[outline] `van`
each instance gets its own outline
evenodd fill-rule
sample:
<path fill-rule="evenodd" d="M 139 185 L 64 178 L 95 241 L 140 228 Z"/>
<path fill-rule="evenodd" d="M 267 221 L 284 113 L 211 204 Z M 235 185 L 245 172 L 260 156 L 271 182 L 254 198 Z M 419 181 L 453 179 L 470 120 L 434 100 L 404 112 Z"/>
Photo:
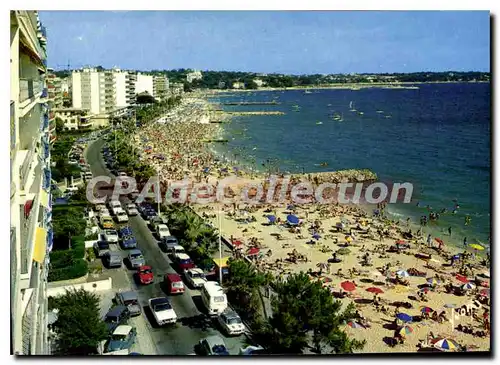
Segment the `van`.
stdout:
<path fill-rule="evenodd" d="M 201 295 L 202 301 L 204 305 L 207 309 L 208 315 L 214 316 L 219 314 L 226 310 L 228 306 L 227 297 L 219 283 L 211 281 L 207 281 L 203 286 L 201 290 Z"/>
<path fill-rule="evenodd" d="M 172 294 L 180 294 L 184 293 L 185 289 L 185 287 L 181 277 L 177 274 L 172 273 L 170 274 L 166 274 L 164 278 L 164 281 L 166 288 L 167 293 L 171 295 Z"/>

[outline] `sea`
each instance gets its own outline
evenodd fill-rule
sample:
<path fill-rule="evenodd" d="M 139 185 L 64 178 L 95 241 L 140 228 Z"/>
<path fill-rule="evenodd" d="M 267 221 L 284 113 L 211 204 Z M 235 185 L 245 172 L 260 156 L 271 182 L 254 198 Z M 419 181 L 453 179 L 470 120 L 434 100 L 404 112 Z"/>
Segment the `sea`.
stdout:
<path fill-rule="evenodd" d="M 278 169 L 282 172 L 301 173 L 367 168 L 375 172 L 382 181 L 414 184 L 411 203 L 389 204 L 387 210 L 391 219 L 399 219 L 404 222 L 410 217 L 412 223 L 419 224 L 421 216 L 446 209 L 437 221 L 430 222 L 423 230 L 451 245 L 462 246 L 466 236 L 468 244 L 478 242 L 488 247 L 491 228 L 491 91 L 489 83 L 447 83 L 443 84 L 421 84 L 413 89 L 365 88 L 356 90 L 342 89 L 289 90 L 222 93 L 208 99 L 226 111 L 282 111 L 285 115 L 262 115 L 232 116 L 231 122 L 223 125 L 222 137 L 230 140 L 225 144 L 218 144 L 214 147 L 218 154 L 235 161 L 235 165 L 262 171 Z M 267 102 L 276 101 L 274 105 L 223 105 L 230 102 Z M 451 237 L 448 232 L 450 226 L 452 232 Z M 467 215 L 471 220 L 466 224 Z"/>

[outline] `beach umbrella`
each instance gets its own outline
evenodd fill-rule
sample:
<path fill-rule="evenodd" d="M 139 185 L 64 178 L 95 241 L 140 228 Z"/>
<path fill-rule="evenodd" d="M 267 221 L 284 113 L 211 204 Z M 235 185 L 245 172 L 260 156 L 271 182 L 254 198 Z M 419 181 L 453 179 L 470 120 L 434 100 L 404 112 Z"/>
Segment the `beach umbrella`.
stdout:
<path fill-rule="evenodd" d="M 291 214 L 287 216 L 287 222 L 292 225 L 297 225 L 299 222 L 299 218 L 296 216 Z"/>
<path fill-rule="evenodd" d="M 347 255 L 351 253 L 351 249 L 350 251 L 349 249 L 344 247 L 345 248 L 341 248 L 336 251 L 337 254 L 343 255 Z"/>
<path fill-rule="evenodd" d="M 268 215 L 267 217 L 270 223 L 275 223 L 276 221 L 276 216 L 272 215 Z"/>
<path fill-rule="evenodd" d="M 428 284 L 432 286 L 434 286 L 440 283 L 440 281 L 433 277 L 432 278 L 428 278 L 426 279 L 427 283 Z"/>
<path fill-rule="evenodd" d="M 324 270 L 328 269 L 328 264 L 326 263 L 318 263 L 317 266 L 319 268 L 322 270 Z"/>
<path fill-rule="evenodd" d="M 488 297 L 489 299 L 490 295 L 490 289 L 482 289 L 479 294 L 484 297 Z"/>
<path fill-rule="evenodd" d="M 340 284 L 343 290 L 348 291 L 348 292 L 353 291 L 356 289 L 356 285 L 352 282 L 348 281 L 345 281 Z"/>
<path fill-rule="evenodd" d="M 237 240 L 236 240 L 232 242 L 233 246 L 241 246 L 243 243 L 241 241 Z"/>
<path fill-rule="evenodd" d="M 314 233 L 312 236 L 314 239 L 318 240 L 322 237 L 317 233 Z"/>
<path fill-rule="evenodd" d="M 421 312 L 424 313 L 431 313 L 435 311 L 431 308 L 427 306 L 425 306 L 421 308 Z"/>
<path fill-rule="evenodd" d="M 466 276 L 465 276 L 458 274 L 457 273 L 456 278 L 457 280 L 463 283 L 468 283 L 469 281 Z"/>
<path fill-rule="evenodd" d="M 395 243 L 398 245 L 404 244 L 408 243 L 406 241 L 402 240 L 397 240 Z"/>
<path fill-rule="evenodd" d="M 401 327 L 398 331 L 399 334 L 403 336 L 413 333 L 413 328 L 410 328 L 412 327 L 406 325 L 406 326 Z"/>
<path fill-rule="evenodd" d="M 475 288 L 476 286 L 476 285 L 470 282 L 469 282 L 465 284 L 461 287 L 465 290 L 470 290 Z"/>
<path fill-rule="evenodd" d="M 474 243 L 473 244 L 469 244 L 469 248 L 470 247 L 476 250 L 480 250 L 480 251 L 484 250 L 484 247 L 478 244 Z"/>
<path fill-rule="evenodd" d="M 251 256 L 252 255 L 257 255 L 260 251 L 260 249 L 255 247 L 253 247 L 249 249 L 247 255 Z"/>
<path fill-rule="evenodd" d="M 345 224 L 340 222 L 336 224 L 336 228 L 341 229 L 341 230 L 345 229 Z"/>
<path fill-rule="evenodd" d="M 381 294 L 385 292 L 381 289 L 377 287 L 370 287 L 366 289 L 366 291 L 372 293 L 377 294 Z"/>
<path fill-rule="evenodd" d="M 287 206 L 287 210 L 294 210 L 295 208 L 295 206 L 291 204 L 290 204 L 288 205 Z"/>
<path fill-rule="evenodd" d="M 405 313 L 398 313 L 396 316 L 396 318 L 404 322 L 411 322 L 413 320 L 412 316 L 409 315 Z"/>
<path fill-rule="evenodd" d="M 457 349 L 459 348 L 459 344 L 454 340 L 446 338 L 442 339 L 441 339 L 434 343 L 434 347 L 440 350 L 448 351 L 452 351 Z"/>
<path fill-rule="evenodd" d="M 208 173 L 210 169 L 209 167 L 205 167 L 203 170 L 204 173 Z"/>
<path fill-rule="evenodd" d="M 397 275 L 401 277 L 410 277 L 410 274 L 405 270 L 400 270 L 396 272 L 396 276 Z"/>
<path fill-rule="evenodd" d="M 364 328 L 364 326 L 363 326 L 357 322 L 353 321 L 351 321 L 346 324 L 352 328 Z"/>
<path fill-rule="evenodd" d="M 439 238 L 435 238 L 435 241 L 441 244 L 444 244 L 443 240 Z"/>

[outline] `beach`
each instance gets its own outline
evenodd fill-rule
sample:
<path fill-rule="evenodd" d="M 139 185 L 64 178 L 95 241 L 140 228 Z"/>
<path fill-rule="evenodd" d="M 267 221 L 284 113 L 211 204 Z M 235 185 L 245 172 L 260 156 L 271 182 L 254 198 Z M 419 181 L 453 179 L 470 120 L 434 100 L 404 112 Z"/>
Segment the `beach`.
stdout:
<path fill-rule="evenodd" d="M 453 339 L 471 351 L 490 350 L 490 336 L 477 337 L 488 327 L 489 319 L 489 269 L 484 262 L 484 255 L 468 246 L 461 249 L 447 244 L 445 236 L 428 236 L 414 225 L 388 220 L 383 213 L 383 206 L 378 206 L 379 214 L 374 214 L 374 207 L 343 204 L 325 204 L 313 203 L 296 205 L 287 194 L 283 201 L 249 204 L 236 200 L 231 204 L 192 204 L 194 210 L 215 227 L 219 227 L 219 211 L 223 236 L 233 244 L 236 256 L 249 255 L 258 268 L 285 280 L 290 273 L 308 272 L 313 280 L 321 280 L 344 305 L 353 302 L 359 311 L 359 320 L 354 324 L 346 325 L 346 331 L 358 339 L 366 339 L 367 343 L 362 352 L 370 353 L 391 352 L 413 352 L 432 343 L 432 336 Z M 226 185 L 232 196 L 240 196 L 246 185 L 258 182 L 266 184 L 266 174 L 235 168 L 237 161 L 231 161 L 215 154 L 203 141 L 221 136 L 221 125 L 209 123 L 211 107 L 202 99 L 190 98 L 168 116 L 139 129 L 133 137 L 134 146 L 141 151 L 141 160 L 155 167 L 159 172 L 164 191 L 175 182 L 187 179 L 190 186 L 202 182 L 216 186 L 222 178 L 231 179 Z M 387 345 L 396 337 L 394 331 L 404 323 L 395 323 L 396 311 L 413 316 L 403 342 L 393 346 Z M 474 309 L 474 316 L 463 316 L 452 325 L 449 321 L 455 310 L 476 300 L 481 301 L 481 309 Z M 475 335 L 456 330 L 458 324 L 471 326 Z M 342 181 L 347 181 L 354 175 L 349 175 Z M 353 287 L 345 283 L 354 282 Z M 422 319 L 427 315 L 434 318 Z"/>

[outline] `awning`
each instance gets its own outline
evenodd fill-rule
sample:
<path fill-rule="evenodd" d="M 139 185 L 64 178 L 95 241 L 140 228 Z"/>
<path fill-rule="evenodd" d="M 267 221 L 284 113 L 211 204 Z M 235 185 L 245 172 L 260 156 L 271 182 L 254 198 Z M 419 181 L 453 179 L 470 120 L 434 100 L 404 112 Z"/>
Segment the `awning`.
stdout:
<path fill-rule="evenodd" d="M 47 230 L 43 228 L 39 227 L 36 228 L 35 239 L 35 244 L 34 249 L 33 260 L 39 263 L 43 263 L 45 258 L 46 252 L 47 234 Z"/>
<path fill-rule="evenodd" d="M 46 191 L 42 190 L 40 194 L 40 203 L 44 208 L 48 209 L 49 207 L 49 195 Z"/>
<path fill-rule="evenodd" d="M 227 262 L 229 259 L 229 257 L 225 257 L 221 258 L 214 258 L 213 260 L 215 264 L 219 267 L 224 267 L 228 266 Z"/>

